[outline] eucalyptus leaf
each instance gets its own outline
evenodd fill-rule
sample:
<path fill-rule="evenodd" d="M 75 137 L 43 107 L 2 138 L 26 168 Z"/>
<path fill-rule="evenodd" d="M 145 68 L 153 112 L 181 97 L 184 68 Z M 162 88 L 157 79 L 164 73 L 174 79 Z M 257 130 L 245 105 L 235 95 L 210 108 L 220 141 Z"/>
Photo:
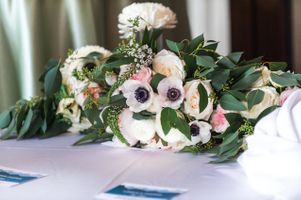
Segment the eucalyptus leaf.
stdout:
<path fill-rule="evenodd" d="M 172 127 L 175 126 L 175 122 L 177 121 L 177 115 L 176 111 L 172 109 L 167 107 L 168 108 L 163 108 L 161 112 L 161 120 L 160 118 L 162 129 L 165 135 L 167 135 Z"/>
<path fill-rule="evenodd" d="M 178 43 L 170 40 L 166 40 L 166 43 L 169 49 L 174 52 L 179 54 L 182 49 L 184 48 L 185 44 L 183 43 Z"/>
<path fill-rule="evenodd" d="M 252 87 L 253 83 L 261 76 L 261 73 L 259 72 L 254 72 L 254 73 L 249 75 L 242 78 L 234 84 L 231 88 L 233 90 L 240 90 L 247 89 L 251 87 Z"/>
<path fill-rule="evenodd" d="M 59 69 L 59 65 L 49 70 L 45 76 L 44 87 L 44 91 L 46 95 L 46 96 L 50 97 L 51 96 L 55 93 L 60 90 L 61 85 L 62 81 L 62 76 Z"/>
<path fill-rule="evenodd" d="M 229 69 L 236 67 L 236 64 L 227 57 L 224 57 L 217 62 L 218 65 L 226 68 L 231 68 Z"/>
<path fill-rule="evenodd" d="M 264 92 L 262 90 L 258 89 L 256 90 L 254 90 L 250 92 L 247 96 L 248 109 L 250 110 L 254 105 L 258 104 L 263 100 L 264 96 Z"/>
<path fill-rule="evenodd" d="M 241 58 L 241 57 L 243 53 L 244 52 L 233 52 L 231 53 L 227 56 L 232 62 L 237 63 L 238 63 Z"/>
<path fill-rule="evenodd" d="M 268 62 L 268 66 L 271 71 L 277 71 L 279 70 L 284 71 L 288 66 L 286 62 Z"/>
<path fill-rule="evenodd" d="M 152 78 L 150 84 L 152 88 L 155 92 L 157 92 L 157 88 L 160 81 L 166 77 L 166 76 L 159 73 L 156 73 Z"/>
<path fill-rule="evenodd" d="M 256 123 L 261 120 L 261 119 L 269 114 L 278 108 L 280 106 L 274 105 L 276 106 L 272 106 L 267 108 L 263 111 L 262 111 L 258 117 L 257 116 Z"/>
<path fill-rule="evenodd" d="M 28 109 L 30 110 L 28 111 L 26 117 L 22 126 L 18 134 L 18 139 L 22 139 L 25 134 L 29 129 L 32 121 L 33 115 L 34 113 L 32 109 Z"/>
<path fill-rule="evenodd" d="M 197 55 L 196 60 L 197 65 L 210 68 L 213 67 L 217 67 L 213 58 L 209 56 L 198 56 Z"/>
<path fill-rule="evenodd" d="M 220 102 L 221 106 L 226 110 L 241 111 L 247 110 L 246 109 L 246 108 L 243 103 L 238 100 L 233 96 L 229 94 L 225 94 L 221 97 Z"/>
<path fill-rule="evenodd" d="M 202 47 L 204 43 L 204 35 L 202 34 L 198 36 L 192 40 L 187 48 L 187 53 L 189 54 L 196 50 L 199 46 Z"/>
<path fill-rule="evenodd" d="M 198 87 L 199 97 L 199 113 L 202 113 L 204 111 L 208 104 L 208 94 L 205 87 L 204 87 L 202 83 L 199 83 Z"/>
<path fill-rule="evenodd" d="M 0 114 L 0 129 L 7 128 L 5 127 L 9 126 L 10 123 L 12 119 L 11 114 L 12 113 L 8 110 L 3 112 Z"/>
<path fill-rule="evenodd" d="M 272 81 L 278 84 L 283 87 L 287 87 L 294 86 L 298 85 L 298 82 L 295 77 L 294 74 L 288 73 L 284 73 L 280 75 L 274 74 L 276 73 L 271 73 L 271 77 Z"/>
<path fill-rule="evenodd" d="M 240 92 L 236 90 L 230 90 L 226 92 L 230 94 L 239 100 L 242 101 L 247 101 L 247 99 L 244 93 Z"/>

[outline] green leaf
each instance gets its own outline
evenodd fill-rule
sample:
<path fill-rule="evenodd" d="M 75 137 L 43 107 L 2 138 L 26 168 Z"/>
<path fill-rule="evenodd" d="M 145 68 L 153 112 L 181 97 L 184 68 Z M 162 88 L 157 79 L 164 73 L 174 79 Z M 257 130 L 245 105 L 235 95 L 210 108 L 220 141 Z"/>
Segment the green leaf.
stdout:
<path fill-rule="evenodd" d="M 113 134 L 105 133 L 100 134 L 96 132 L 97 133 L 91 132 L 93 133 L 90 133 L 85 136 L 73 144 L 74 146 L 79 145 L 90 143 L 100 143 L 108 141 L 111 141 L 113 136 Z"/>
<path fill-rule="evenodd" d="M 187 74 L 187 77 L 192 77 L 197 68 L 196 60 L 194 56 L 186 54 L 187 55 L 184 55 L 185 66 L 185 70 Z"/>
<path fill-rule="evenodd" d="M 241 92 L 234 90 L 230 90 L 226 92 L 230 94 L 239 100 L 242 101 L 247 101 L 245 94 Z"/>
<path fill-rule="evenodd" d="M 90 53 L 86 56 L 85 57 L 86 59 L 95 60 L 101 59 L 103 55 L 101 54 L 103 53 L 97 52 L 92 52 Z"/>
<path fill-rule="evenodd" d="M 5 111 L 0 114 L 0 129 L 7 128 L 5 127 L 9 126 L 10 123 L 12 119 L 11 114 L 12 113 L 8 110 L 9 111 Z"/>
<path fill-rule="evenodd" d="M 231 95 L 229 94 L 224 94 L 220 100 L 220 103 L 223 109 L 224 108 L 225 110 L 242 111 L 246 110 L 246 109 L 242 102 L 241 102 Z"/>
<path fill-rule="evenodd" d="M 198 56 L 197 55 L 196 60 L 197 65 L 210 68 L 212 67 L 216 67 L 217 65 L 215 63 L 214 59 L 212 57 L 208 56 Z"/>
<path fill-rule="evenodd" d="M 167 107 L 167 108 L 162 109 L 161 114 L 161 123 L 162 129 L 165 135 L 167 135 L 172 127 L 175 126 L 175 122 L 177 119 L 177 115 L 176 111 L 172 109 Z"/>
<path fill-rule="evenodd" d="M 231 61 L 228 57 L 224 57 L 218 61 L 217 64 L 220 66 L 227 68 L 232 68 L 236 67 L 236 64 Z"/>
<path fill-rule="evenodd" d="M 27 103 L 24 103 L 21 107 L 19 111 L 16 115 L 16 131 L 19 132 L 24 120 L 25 120 L 26 115 L 28 111 L 28 107 Z"/>
<path fill-rule="evenodd" d="M 202 48 L 202 50 L 206 50 L 204 51 L 209 50 L 216 51 L 218 44 L 218 42 L 213 42 L 215 43 L 209 44 L 207 45 Z"/>
<path fill-rule="evenodd" d="M 262 111 L 256 120 L 256 123 L 260 121 L 261 119 L 269 114 L 279 107 L 280 106 L 274 105 L 276 106 L 272 106 L 267 108 L 263 111 Z"/>
<path fill-rule="evenodd" d="M 202 83 L 199 83 L 198 87 L 199 97 L 199 112 L 202 113 L 204 111 L 208 104 L 208 94 L 205 88 Z"/>
<path fill-rule="evenodd" d="M 212 86 L 218 91 L 219 91 L 223 88 L 225 83 L 226 83 L 228 79 L 230 74 L 230 70 L 228 69 L 219 68 L 215 68 L 215 70 L 207 76 L 211 81 Z"/>
<path fill-rule="evenodd" d="M 133 63 L 134 59 L 131 57 L 120 57 L 116 58 L 109 60 L 104 64 L 101 66 L 106 70 L 119 69 L 121 65 L 129 64 Z"/>
<path fill-rule="evenodd" d="M 184 48 L 185 44 L 183 43 L 177 43 L 170 40 L 166 40 L 166 43 L 169 49 L 174 52 L 176 53 L 180 53 L 180 51 Z"/>
<path fill-rule="evenodd" d="M 2 132 L 1 139 L 4 140 L 11 139 L 16 137 L 16 132 L 15 127 L 16 123 L 15 121 L 15 117 L 13 116 L 11 121 L 8 127 L 4 132 L 3 134 Z"/>
<path fill-rule="evenodd" d="M 59 135 L 67 132 L 67 131 L 71 126 L 71 122 L 69 121 L 65 121 L 58 119 L 56 119 L 53 123 L 48 125 L 46 132 L 39 138 L 43 139 L 57 136 Z"/>
<path fill-rule="evenodd" d="M 117 94 L 119 95 L 115 95 L 110 98 L 110 105 L 126 105 L 126 98 L 121 94 Z"/>
<path fill-rule="evenodd" d="M 42 120 L 41 116 L 38 115 L 32 122 L 30 127 L 26 134 L 25 134 L 23 138 L 31 138 L 35 136 L 38 136 L 39 132 L 38 132 L 40 129 L 43 123 L 43 118 Z"/>
<path fill-rule="evenodd" d="M 254 105 L 258 104 L 263 100 L 264 96 L 264 92 L 262 90 L 258 89 L 259 90 L 254 90 L 250 92 L 247 96 L 248 109 L 250 110 Z"/>
<path fill-rule="evenodd" d="M 50 97 L 51 96 L 55 93 L 60 90 L 61 85 L 62 81 L 62 76 L 59 70 L 59 65 L 49 70 L 45 76 L 44 87 L 44 89 L 46 96 Z"/>
<path fill-rule="evenodd" d="M 152 113 L 147 111 L 142 111 L 138 113 L 134 113 L 133 116 L 133 118 L 137 120 L 146 120 L 154 118 L 155 114 Z"/>
<path fill-rule="evenodd" d="M 272 71 L 277 71 L 279 70 L 284 71 L 287 67 L 287 63 L 285 62 L 268 62 L 269 69 Z"/>
<path fill-rule="evenodd" d="M 191 41 L 187 49 L 187 53 L 189 54 L 191 53 L 195 50 L 200 46 L 201 46 L 201 48 L 204 43 L 204 35 L 202 34 L 198 36 Z"/>
<path fill-rule="evenodd" d="M 84 103 L 85 107 L 84 112 L 86 116 L 92 125 L 94 125 L 98 123 L 101 123 L 101 121 L 99 117 L 100 113 L 100 112 L 97 106 L 94 102 L 92 98 L 89 96 L 85 101 Z"/>
<path fill-rule="evenodd" d="M 278 75 L 274 73 L 272 73 L 271 76 L 272 81 L 278 84 L 283 87 L 295 86 L 298 85 L 298 82 L 295 77 L 294 74 L 288 73 L 284 73 L 280 75 Z"/>
<path fill-rule="evenodd" d="M 55 59 L 50 59 L 44 67 L 45 70 L 44 71 L 40 77 L 39 80 L 40 82 L 44 82 L 46 74 L 47 74 L 49 70 L 59 65 L 59 62 Z"/>
<path fill-rule="evenodd" d="M 257 71 L 258 72 L 255 72 L 249 75 L 242 78 L 234 84 L 231 88 L 233 90 L 241 90 L 250 88 L 257 79 L 261 76 L 261 72 Z"/>
<path fill-rule="evenodd" d="M 232 62 L 237 63 L 238 63 L 241 58 L 241 57 L 243 53 L 244 52 L 233 52 L 231 53 L 227 56 Z"/>
<path fill-rule="evenodd" d="M 24 135 L 29 129 L 32 121 L 33 116 L 33 112 L 34 113 L 32 109 L 29 109 L 29 110 L 27 114 L 23 124 L 20 130 L 18 135 L 18 139 L 22 139 Z"/>
<path fill-rule="evenodd" d="M 182 133 L 190 140 L 191 140 L 191 136 L 190 127 L 188 123 L 183 119 L 179 118 L 177 118 L 177 120 L 175 122 L 175 126 L 172 126 L 177 129 Z"/>
<path fill-rule="evenodd" d="M 152 78 L 150 84 L 154 91 L 157 92 L 157 88 L 160 81 L 166 77 L 166 76 L 159 73 L 156 73 Z"/>

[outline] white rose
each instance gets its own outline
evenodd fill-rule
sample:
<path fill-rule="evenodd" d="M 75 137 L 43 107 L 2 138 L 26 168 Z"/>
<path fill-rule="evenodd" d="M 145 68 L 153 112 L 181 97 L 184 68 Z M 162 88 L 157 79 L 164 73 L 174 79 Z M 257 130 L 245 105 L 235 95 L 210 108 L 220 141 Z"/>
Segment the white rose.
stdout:
<path fill-rule="evenodd" d="M 203 119 L 208 120 L 210 116 L 213 111 L 213 101 L 210 97 L 208 100 L 208 103 L 206 108 L 200 113 L 199 110 L 199 103 L 200 95 L 198 91 L 198 86 L 201 82 L 202 84 L 206 90 L 208 95 L 213 91 L 211 85 L 210 86 L 210 81 L 193 80 L 188 82 L 187 82 L 184 87 L 185 92 L 184 111 L 187 114 L 196 118 L 197 119 Z"/>
<path fill-rule="evenodd" d="M 262 90 L 264 93 L 264 97 L 262 101 L 258 104 L 254 105 L 251 109 L 252 110 L 241 111 L 240 114 L 244 117 L 248 119 L 256 119 L 261 113 L 263 111 L 269 107 L 280 104 L 280 100 L 279 95 L 276 90 L 275 88 L 267 86 L 263 87 L 258 89 Z M 247 107 L 247 102 L 243 102 L 246 107 Z M 254 89 L 250 90 L 258 90 L 254 88 Z"/>
<path fill-rule="evenodd" d="M 72 123 L 78 123 L 80 120 L 81 111 L 79 107 L 76 103 L 74 98 L 63 98 L 59 103 L 56 114 L 63 114 L 64 117 L 70 119 Z"/>
<path fill-rule="evenodd" d="M 175 54 L 174 53 L 164 49 L 157 53 L 153 60 L 152 67 L 153 65 L 153 70 L 157 73 L 164 74 L 162 75 L 169 76 L 175 76 L 183 80 L 185 79 L 185 75 L 184 66 L 182 60 Z"/>
<path fill-rule="evenodd" d="M 256 71 L 260 71 L 261 72 L 261 76 L 254 82 L 252 86 L 254 87 L 252 88 L 257 88 L 261 87 L 266 86 L 269 84 L 271 75 L 271 71 L 265 66 L 261 66 L 260 68 L 256 69 Z"/>
<path fill-rule="evenodd" d="M 184 134 L 177 129 L 172 127 L 167 135 L 164 134 L 161 123 L 161 112 L 156 114 L 156 120 L 155 124 L 157 133 L 160 138 L 169 143 L 186 142 L 188 140 Z"/>

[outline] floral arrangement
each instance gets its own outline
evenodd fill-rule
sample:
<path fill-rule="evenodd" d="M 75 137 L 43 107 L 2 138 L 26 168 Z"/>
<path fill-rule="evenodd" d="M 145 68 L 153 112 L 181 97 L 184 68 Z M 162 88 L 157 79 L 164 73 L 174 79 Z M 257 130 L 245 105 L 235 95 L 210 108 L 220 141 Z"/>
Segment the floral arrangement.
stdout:
<path fill-rule="evenodd" d="M 202 152 L 212 153 L 218 158 L 213 162 L 221 162 L 236 158 L 246 147 L 245 138 L 253 133 L 254 127 L 258 121 L 283 103 L 293 90 L 300 85 L 301 75 L 284 71 L 287 66 L 285 62 L 271 62 L 263 61 L 261 57 L 246 61 L 241 59 L 242 52 L 235 52 L 225 56 L 221 55 L 216 51 L 218 42 L 211 40 L 207 40 L 201 35 L 191 40 L 185 40 L 178 42 L 166 40 L 167 49 L 159 49 L 161 45 L 159 40 L 164 28 L 173 28 L 177 22 L 176 16 L 169 8 L 157 3 L 135 3 L 123 9 L 119 17 L 119 26 L 121 37 L 125 38 L 116 49 L 112 52 L 98 46 L 87 46 L 68 52 L 68 58 L 62 63 L 51 59 L 45 67 L 45 71 L 40 80 L 43 84 L 44 97 L 33 97 L 29 100 L 20 100 L 15 105 L 0 115 L 0 128 L 4 130 L 2 134 L 2 139 L 23 139 L 35 137 L 45 138 L 55 136 L 67 132 L 79 132 L 85 136 L 74 145 L 100 142 L 113 141 L 116 146 L 126 146 L 156 150 L 156 149 L 197 153 Z"/>

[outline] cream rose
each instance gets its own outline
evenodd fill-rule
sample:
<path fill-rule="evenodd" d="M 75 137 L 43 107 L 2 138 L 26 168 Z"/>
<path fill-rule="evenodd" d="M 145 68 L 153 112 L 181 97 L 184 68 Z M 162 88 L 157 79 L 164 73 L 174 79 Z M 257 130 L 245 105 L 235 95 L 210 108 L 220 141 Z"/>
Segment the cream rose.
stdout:
<path fill-rule="evenodd" d="M 210 116 L 213 111 L 213 101 L 210 97 L 208 100 L 208 103 L 206 108 L 200 113 L 199 110 L 199 103 L 200 95 L 198 91 L 198 85 L 201 83 L 205 88 L 209 96 L 212 91 L 212 88 L 209 80 L 204 81 L 198 80 L 193 80 L 188 82 L 187 82 L 184 87 L 185 92 L 184 111 L 187 114 L 197 119 L 201 119 L 208 120 Z"/>
<path fill-rule="evenodd" d="M 254 105 L 250 110 L 242 111 L 240 113 L 242 116 L 248 119 L 256 119 L 260 114 L 263 111 L 267 108 L 275 105 L 279 105 L 280 104 L 280 100 L 279 95 L 276 90 L 275 88 L 267 86 L 263 87 L 258 89 L 262 90 L 264 92 L 264 96 L 262 101 L 258 104 Z M 243 102 L 246 107 L 247 107 L 247 102 Z M 256 89 L 253 89 L 250 91 L 254 90 L 258 90 Z"/>
<path fill-rule="evenodd" d="M 177 55 L 170 51 L 164 49 L 157 53 L 153 60 L 153 62 L 152 64 L 154 72 L 162 74 L 166 76 L 175 76 L 183 80 L 185 79 L 185 75 L 184 66 L 182 61 Z"/>
<path fill-rule="evenodd" d="M 270 81 L 271 71 L 265 66 L 261 66 L 260 68 L 256 69 L 256 71 L 260 71 L 261 72 L 261 76 L 254 82 L 252 86 L 254 87 L 252 88 L 257 88 L 261 87 L 266 86 L 268 85 Z"/>

